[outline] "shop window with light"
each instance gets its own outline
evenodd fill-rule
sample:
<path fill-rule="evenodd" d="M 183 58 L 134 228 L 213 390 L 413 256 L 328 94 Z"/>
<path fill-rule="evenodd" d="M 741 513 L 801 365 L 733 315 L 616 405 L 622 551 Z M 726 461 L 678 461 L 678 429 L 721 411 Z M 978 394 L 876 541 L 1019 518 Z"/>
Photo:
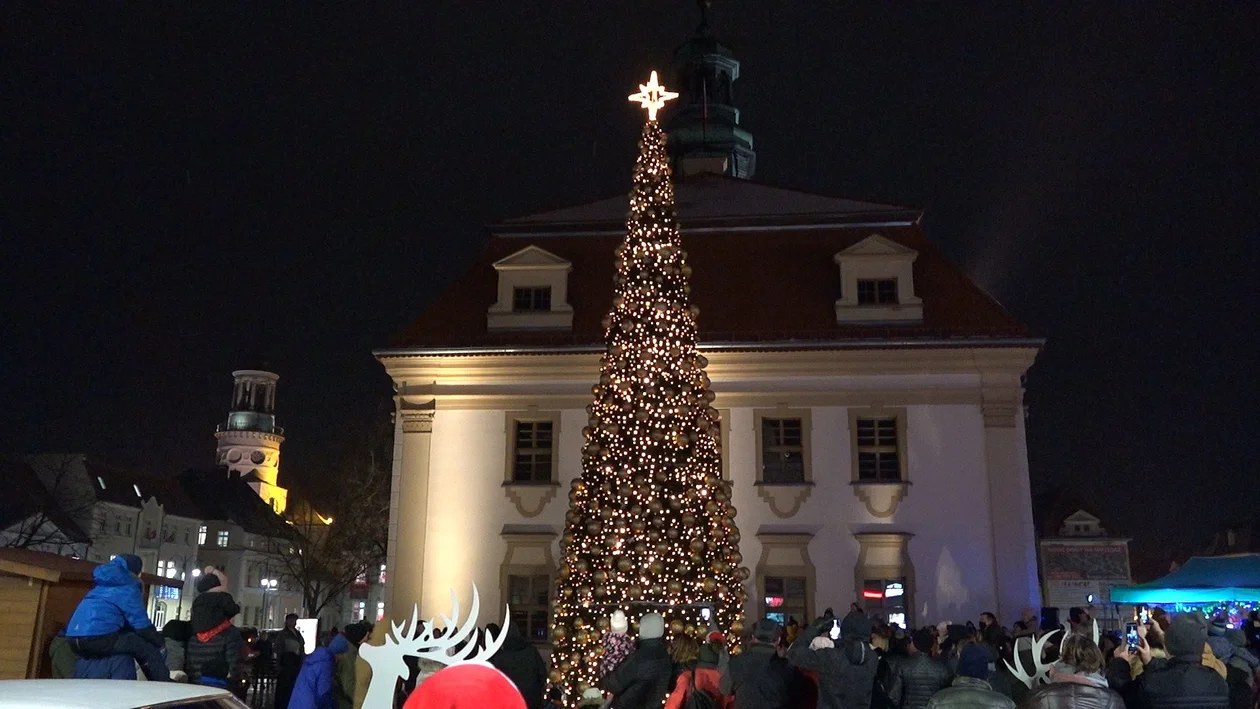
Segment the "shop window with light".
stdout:
<path fill-rule="evenodd" d="M 381 564 L 379 570 L 378 583 L 384 585 L 386 582 L 386 564 Z"/>
<path fill-rule="evenodd" d="M 230 535 L 228 531 L 218 531 L 216 541 L 218 547 L 224 547 L 224 548 L 229 546 Z"/>
<path fill-rule="evenodd" d="M 865 580 L 862 595 L 863 605 L 868 616 L 878 618 L 890 624 L 900 625 L 903 629 L 907 627 L 907 615 L 906 610 L 907 588 L 905 578 Z"/>
<path fill-rule="evenodd" d="M 359 622 L 365 620 L 366 612 L 366 601 L 355 601 L 353 606 L 352 615 L 352 620 L 355 622 Z"/>
<path fill-rule="evenodd" d="M 385 612 L 385 605 L 383 601 L 377 603 L 376 614 L 376 621 L 379 622 L 384 618 Z"/>
<path fill-rule="evenodd" d="M 775 620 L 785 625 L 791 617 L 803 625 L 808 622 L 807 611 L 809 607 L 807 595 L 807 581 L 806 577 L 790 576 L 765 576 L 763 582 L 762 596 L 764 609 L 764 616 Z"/>
<path fill-rule="evenodd" d="M 207 525 L 200 525 L 198 532 L 198 538 L 197 536 L 199 546 L 205 546 L 207 541 Z"/>
<path fill-rule="evenodd" d="M 548 574 L 508 575 L 508 604 L 511 610 L 511 624 L 515 627 L 532 643 L 539 644 L 548 642 L 551 578 Z"/>

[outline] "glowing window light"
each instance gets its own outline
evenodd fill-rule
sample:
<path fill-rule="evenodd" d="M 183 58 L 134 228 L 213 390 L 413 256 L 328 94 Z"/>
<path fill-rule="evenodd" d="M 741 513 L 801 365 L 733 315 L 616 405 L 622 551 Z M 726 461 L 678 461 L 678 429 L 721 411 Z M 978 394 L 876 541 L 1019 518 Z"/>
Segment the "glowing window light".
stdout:
<path fill-rule="evenodd" d="M 863 598 L 868 599 L 880 599 L 884 598 L 884 593 L 880 591 L 876 590 L 863 590 Z"/>

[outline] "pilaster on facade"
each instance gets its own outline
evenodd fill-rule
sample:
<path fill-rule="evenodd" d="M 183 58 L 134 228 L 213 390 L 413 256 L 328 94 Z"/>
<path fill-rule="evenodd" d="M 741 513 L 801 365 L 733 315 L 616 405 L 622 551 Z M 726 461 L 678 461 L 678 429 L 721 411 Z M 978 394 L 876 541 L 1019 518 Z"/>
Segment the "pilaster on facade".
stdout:
<path fill-rule="evenodd" d="M 391 571 L 391 578 L 387 588 L 387 615 L 398 618 L 401 611 L 421 602 L 428 513 L 428 493 L 430 469 L 430 453 L 436 409 L 435 401 L 416 402 L 401 394 L 396 399 L 396 434 L 401 434 L 401 455 L 396 455 L 391 495 L 387 566 Z M 399 382 L 399 392 L 406 391 L 406 382 Z M 407 563 L 398 563 L 401 557 Z"/>

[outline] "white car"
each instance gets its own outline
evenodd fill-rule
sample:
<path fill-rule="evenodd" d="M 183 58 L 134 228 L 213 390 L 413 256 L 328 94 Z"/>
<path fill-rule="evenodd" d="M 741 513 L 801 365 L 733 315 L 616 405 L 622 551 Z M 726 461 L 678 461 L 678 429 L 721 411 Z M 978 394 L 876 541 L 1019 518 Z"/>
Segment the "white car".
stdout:
<path fill-rule="evenodd" d="M 116 680 L 18 680 L 0 681 L 0 709 L 249 709 L 229 692 L 218 688 L 183 683 Z"/>

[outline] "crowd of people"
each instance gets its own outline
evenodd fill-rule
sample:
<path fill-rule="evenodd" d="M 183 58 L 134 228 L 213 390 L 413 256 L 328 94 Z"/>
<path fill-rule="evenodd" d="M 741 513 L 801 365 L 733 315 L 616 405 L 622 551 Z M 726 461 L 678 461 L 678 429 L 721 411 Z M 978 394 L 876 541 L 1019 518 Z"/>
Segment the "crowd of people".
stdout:
<path fill-rule="evenodd" d="M 637 638 L 631 638 L 625 613 L 613 612 L 600 654 L 597 685 L 585 689 L 579 706 L 594 709 L 954 709 L 966 707 L 985 709 L 1260 709 L 1260 612 L 1254 612 L 1237 629 L 1225 618 L 1207 619 L 1193 612 L 1172 616 L 1157 608 L 1143 618 L 1132 639 L 1099 632 L 1087 609 L 1072 609 L 1067 626 L 1040 619 L 1031 609 L 1006 629 L 991 612 L 963 625 L 944 623 L 911 631 L 869 619 L 856 604 L 841 618 L 829 610 L 806 626 L 767 617 L 753 624 L 737 652 L 716 628 L 700 639 L 684 635 L 667 642 L 665 618 L 654 612 L 639 617 Z M 123 554 L 94 570 L 94 584 L 50 648 L 54 677 L 135 679 L 137 665 L 149 680 L 191 682 L 227 688 L 243 698 L 256 677 L 275 677 L 274 709 L 352 709 L 363 696 L 356 684 L 358 650 L 373 628 L 362 622 L 328 634 L 309 655 L 292 613 L 281 630 L 260 635 L 232 624 L 240 609 L 228 592 L 224 573 L 209 566 L 199 578 L 190 620 L 170 620 L 159 633 L 145 613 L 139 582 L 140 558 Z M 564 709 L 557 689 L 547 687 L 547 662 L 513 626 L 488 663 L 448 666 L 427 658 L 409 658 L 409 676 L 397 686 L 396 704 L 408 709 Z M 492 624 L 486 631 L 497 638 L 500 629 Z"/>

